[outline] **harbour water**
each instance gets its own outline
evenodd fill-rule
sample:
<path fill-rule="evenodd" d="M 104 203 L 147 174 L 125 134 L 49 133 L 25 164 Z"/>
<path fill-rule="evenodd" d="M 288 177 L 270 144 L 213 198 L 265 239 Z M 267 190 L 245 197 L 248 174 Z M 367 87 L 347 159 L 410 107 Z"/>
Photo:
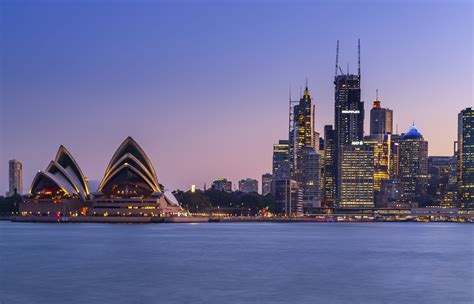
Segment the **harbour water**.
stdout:
<path fill-rule="evenodd" d="M 211 223 L 189 224 L 52 224 L 0 222 L 0 304 L 21 303 L 474 303 L 474 226 L 470 224 L 432 223 Z"/>

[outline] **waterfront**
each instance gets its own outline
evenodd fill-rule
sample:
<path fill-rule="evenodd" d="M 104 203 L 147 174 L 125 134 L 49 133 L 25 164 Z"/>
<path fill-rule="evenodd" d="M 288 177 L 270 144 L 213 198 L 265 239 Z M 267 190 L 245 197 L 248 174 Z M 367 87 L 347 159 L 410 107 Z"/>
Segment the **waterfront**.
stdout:
<path fill-rule="evenodd" d="M 0 270 L 0 303 L 251 303 L 471 303 L 474 299 L 472 288 L 474 284 L 473 263 L 473 226 L 464 224 L 436 223 L 213 223 L 164 225 L 96 224 L 49 224 L 0 222 Z"/>

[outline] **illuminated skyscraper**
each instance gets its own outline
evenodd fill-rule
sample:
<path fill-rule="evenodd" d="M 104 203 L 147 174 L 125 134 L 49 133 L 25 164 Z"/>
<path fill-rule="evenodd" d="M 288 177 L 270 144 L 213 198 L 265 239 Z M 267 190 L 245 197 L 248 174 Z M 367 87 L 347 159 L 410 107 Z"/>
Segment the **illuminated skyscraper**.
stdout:
<path fill-rule="evenodd" d="M 374 191 L 380 191 L 381 181 L 386 180 L 390 178 L 391 167 L 391 134 L 378 134 L 364 137 L 364 144 L 372 146 L 374 153 Z"/>
<path fill-rule="evenodd" d="M 320 168 L 320 154 L 318 153 L 319 145 L 319 133 L 315 132 L 314 128 L 315 120 L 315 109 L 307 84 L 303 94 L 298 103 L 290 100 L 289 119 L 289 154 L 291 179 L 296 180 L 298 186 L 303 192 L 303 203 L 306 211 L 311 208 L 320 206 L 319 184 Z"/>
<path fill-rule="evenodd" d="M 262 195 L 266 195 L 270 193 L 271 193 L 271 185 L 273 177 L 273 175 L 269 173 L 267 173 L 262 175 Z"/>
<path fill-rule="evenodd" d="M 338 193 L 337 198 L 337 206 L 341 208 L 357 208 L 374 207 L 374 156 L 373 147 L 369 145 L 358 144 L 352 145 L 342 145 L 339 150 L 339 156 L 340 164 L 338 176 L 339 184 L 337 189 Z"/>
<path fill-rule="evenodd" d="M 337 200 L 342 201 L 343 199 L 339 196 L 344 192 L 337 188 L 342 185 L 341 176 L 343 166 L 342 161 L 343 152 L 352 150 L 352 145 L 359 145 L 363 143 L 364 129 L 364 103 L 361 99 L 360 78 L 361 80 L 360 63 L 360 40 L 358 46 L 358 74 L 350 74 L 348 69 L 344 74 L 338 63 L 339 51 L 339 40 L 337 44 L 335 78 L 334 82 L 335 88 L 335 144 L 336 150 L 334 162 L 338 168 L 335 180 Z M 350 155 L 346 160 L 352 157 Z M 343 146 L 349 146 L 346 148 Z"/>
<path fill-rule="evenodd" d="M 273 144 L 273 149 L 272 174 L 274 179 L 285 179 L 290 178 L 289 150 L 289 140 L 280 140 L 278 144 Z"/>
<path fill-rule="evenodd" d="M 378 97 L 378 89 L 377 91 L 376 98 L 374 102 L 373 101 L 373 106 L 370 112 L 370 135 L 385 134 L 393 134 L 393 111 L 389 109 L 381 107 L 381 102 Z"/>
<path fill-rule="evenodd" d="M 474 109 L 472 106 L 461 111 L 458 115 L 458 130 L 457 151 L 456 151 L 458 167 L 457 171 L 458 181 L 458 197 L 461 207 L 470 208 L 474 208 Z"/>
<path fill-rule="evenodd" d="M 416 204 L 425 203 L 428 178 L 428 142 L 424 140 L 422 135 L 414 125 L 413 125 L 407 133 L 403 134 L 403 137 L 399 145 L 399 170 L 398 174 L 401 182 L 402 200 L 405 202 L 416 206 Z"/>
<path fill-rule="evenodd" d="M 11 196 L 17 193 L 21 195 L 23 192 L 23 184 L 22 167 L 22 163 L 15 159 L 13 159 L 9 161 L 9 187 L 8 196 Z"/>

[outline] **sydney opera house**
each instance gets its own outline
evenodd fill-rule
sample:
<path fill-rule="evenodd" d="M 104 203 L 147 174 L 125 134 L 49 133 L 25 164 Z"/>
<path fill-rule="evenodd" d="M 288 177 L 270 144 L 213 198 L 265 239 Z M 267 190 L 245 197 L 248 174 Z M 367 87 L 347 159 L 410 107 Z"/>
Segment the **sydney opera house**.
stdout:
<path fill-rule="evenodd" d="M 97 190 L 92 193 L 82 170 L 69 152 L 64 146 L 60 146 L 55 160 L 51 161 L 45 171 L 39 171 L 34 178 L 30 188 L 28 197 L 20 205 L 20 214 L 26 215 L 87 216 L 154 216 L 159 217 L 177 215 L 184 212 L 175 197 L 160 184 L 155 170 L 146 154 L 133 138 L 127 137 L 115 152 L 107 167 L 103 178 Z"/>

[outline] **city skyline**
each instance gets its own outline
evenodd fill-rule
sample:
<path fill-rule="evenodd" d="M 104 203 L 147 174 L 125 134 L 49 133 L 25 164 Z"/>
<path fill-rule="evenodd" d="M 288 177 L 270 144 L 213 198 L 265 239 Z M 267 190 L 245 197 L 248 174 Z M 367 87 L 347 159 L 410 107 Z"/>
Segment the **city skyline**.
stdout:
<path fill-rule="evenodd" d="M 379 12 L 373 15 L 374 21 L 384 21 L 389 33 L 396 33 L 392 40 L 380 34 L 381 30 L 364 31 L 362 24 L 349 35 L 344 33 L 343 26 L 334 21 L 336 28 L 323 37 L 310 35 L 314 30 L 322 32 L 321 23 L 311 26 L 310 22 L 294 21 L 286 31 L 277 27 L 274 31 L 258 22 L 257 13 L 265 10 L 266 5 L 258 5 L 249 16 L 249 25 L 256 26 L 256 33 L 244 35 L 245 29 L 236 29 L 225 37 L 219 37 L 219 30 L 211 30 L 212 22 L 208 21 L 191 30 L 191 22 L 199 22 L 187 7 L 182 14 L 192 19 L 182 27 L 175 41 L 159 28 L 167 28 L 172 20 L 165 19 L 156 25 L 151 12 L 134 29 L 148 29 L 147 38 L 166 36 L 174 47 L 161 47 L 155 42 L 131 40 L 145 49 L 141 50 L 126 46 L 123 55 L 113 54 L 114 58 L 107 58 L 109 49 L 126 40 L 105 23 L 110 19 L 125 18 L 138 21 L 125 11 L 127 4 L 112 7 L 111 14 L 100 20 L 96 19 L 107 6 L 83 7 L 84 15 L 74 17 L 71 24 L 61 29 L 56 27 L 60 21 L 71 16 L 72 10 L 59 4 L 16 6 L 11 3 L 3 4 L 5 30 L 3 41 L 5 46 L 1 116 L 2 143 L 0 188 L 8 188 L 7 161 L 15 157 L 24 163 L 24 184 L 29 185 L 34 175 L 49 159 L 59 145 L 64 145 L 76 156 L 89 180 L 100 180 L 105 169 L 104 164 L 123 137 L 132 136 L 142 143 L 151 160 L 165 178 L 167 188 L 189 189 L 193 183 L 200 187 L 222 175 L 234 182 L 247 177 L 260 179 L 261 175 L 271 171 L 272 145 L 287 134 L 287 105 L 289 84 L 293 89 L 293 98 L 297 98 L 305 77 L 309 77 L 309 88 L 315 104 L 316 131 L 323 134 L 325 125 L 334 123 L 333 102 L 334 98 L 333 77 L 336 39 L 341 43 L 340 66 L 357 61 L 357 37 L 361 39 L 362 74 L 361 89 L 366 113 L 370 111 L 377 87 L 383 106 L 394 110 L 394 129 L 398 124 L 398 133 L 407 132 L 413 120 L 430 144 L 430 155 L 452 155 L 456 132 L 457 114 L 472 102 L 472 37 L 472 26 L 456 27 L 464 22 L 455 14 L 473 15 L 460 4 L 452 8 L 440 2 L 426 11 L 423 20 L 441 15 L 447 9 L 457 12 L 433 27 L 447 26 L 438 36 L 422 37 L 418 40 L 402 39 L 403 34 L 413 25 L 415 13 L 421 10 L 420 4 L 406 4 L 415 11 L 395 7 L 412 16 L 405 31 L 389 27 L 384 18 L 395 21 L 389 6 L 378 5 L 360 13 Z M 93 21 L 106 41 L 94 41 L 101 35 L 82 33 L 81 41 L 69 42 L 68 34 L 77 33 L 85 21 Z M 289 12 L 283 12 L 282 3 L 268 10 L 271 25 L 276 26 L 278 18 L 297 10 L 292 6 Z M 233 4 L 239 9 L 228 17 L 241 21 L 249 7 Z M 56 16 L 43 24 L 40 19 L 59 11 L 64 11 L 64 16 Z M 133 8 L 143 11 L 149 6 L 157 13 L 159 5 L 143 4 Z M 265 52 L 267 45 L 277 48 L 284 44 L 288 49 L 272 52 Z M 210 38 L 211 45 L 206 47 L 193 34 L 201 33 L 200 39 Z M 323 14 L 312 9 L 308 11 L 299 10 L 300 14 L 319 16 Z M 62 43 L 64 52 L 55 49 L 47 40 Z M 433 46 L 444 47 L 449 42 L 453 50 L 438 52 Z M 190 57 L 186 47 L 194 47 L 198 54 Z M 19 28 L 20 21 L 29 16 L 32 21 Z M 389 42 L 398 42 L 400 49 L 392 50 Z M 369 135 L 368 119 L 365 119 L 364 134 Z M 440 66 L 447 70 L 446 74 L 435 73 Z M 427 25 L 420 24 L 419 33 L 428 30 Z M 212 7 L 215 13 L 224 8 L 216 4 Z M 320 9 L 325 12 L 335 10 L 321 5 Z M 32 39 L 33 29 L 38 31 L 39 37 Z M 175 65 L 166 65 L 165 60 L 174 60 Z M 36 58 L 28 47 L 36 47 Z M 43 14 L 30 16 L 33 10 Z M 219 47 L 229 36 L 231 41 Z M 405 56 L 397 57 L 402 48 Z M 212 21 L 223 21 L 217 15 Z M 189 42 L 183 39 L 191 37 L 195 40 Z M 86 50 L 90 51 L 91 57 L 84 55 Z M 219 75 L 229 70 L 229 76 Z M 278 37 L 283 34 L 287 43 Z"/>

